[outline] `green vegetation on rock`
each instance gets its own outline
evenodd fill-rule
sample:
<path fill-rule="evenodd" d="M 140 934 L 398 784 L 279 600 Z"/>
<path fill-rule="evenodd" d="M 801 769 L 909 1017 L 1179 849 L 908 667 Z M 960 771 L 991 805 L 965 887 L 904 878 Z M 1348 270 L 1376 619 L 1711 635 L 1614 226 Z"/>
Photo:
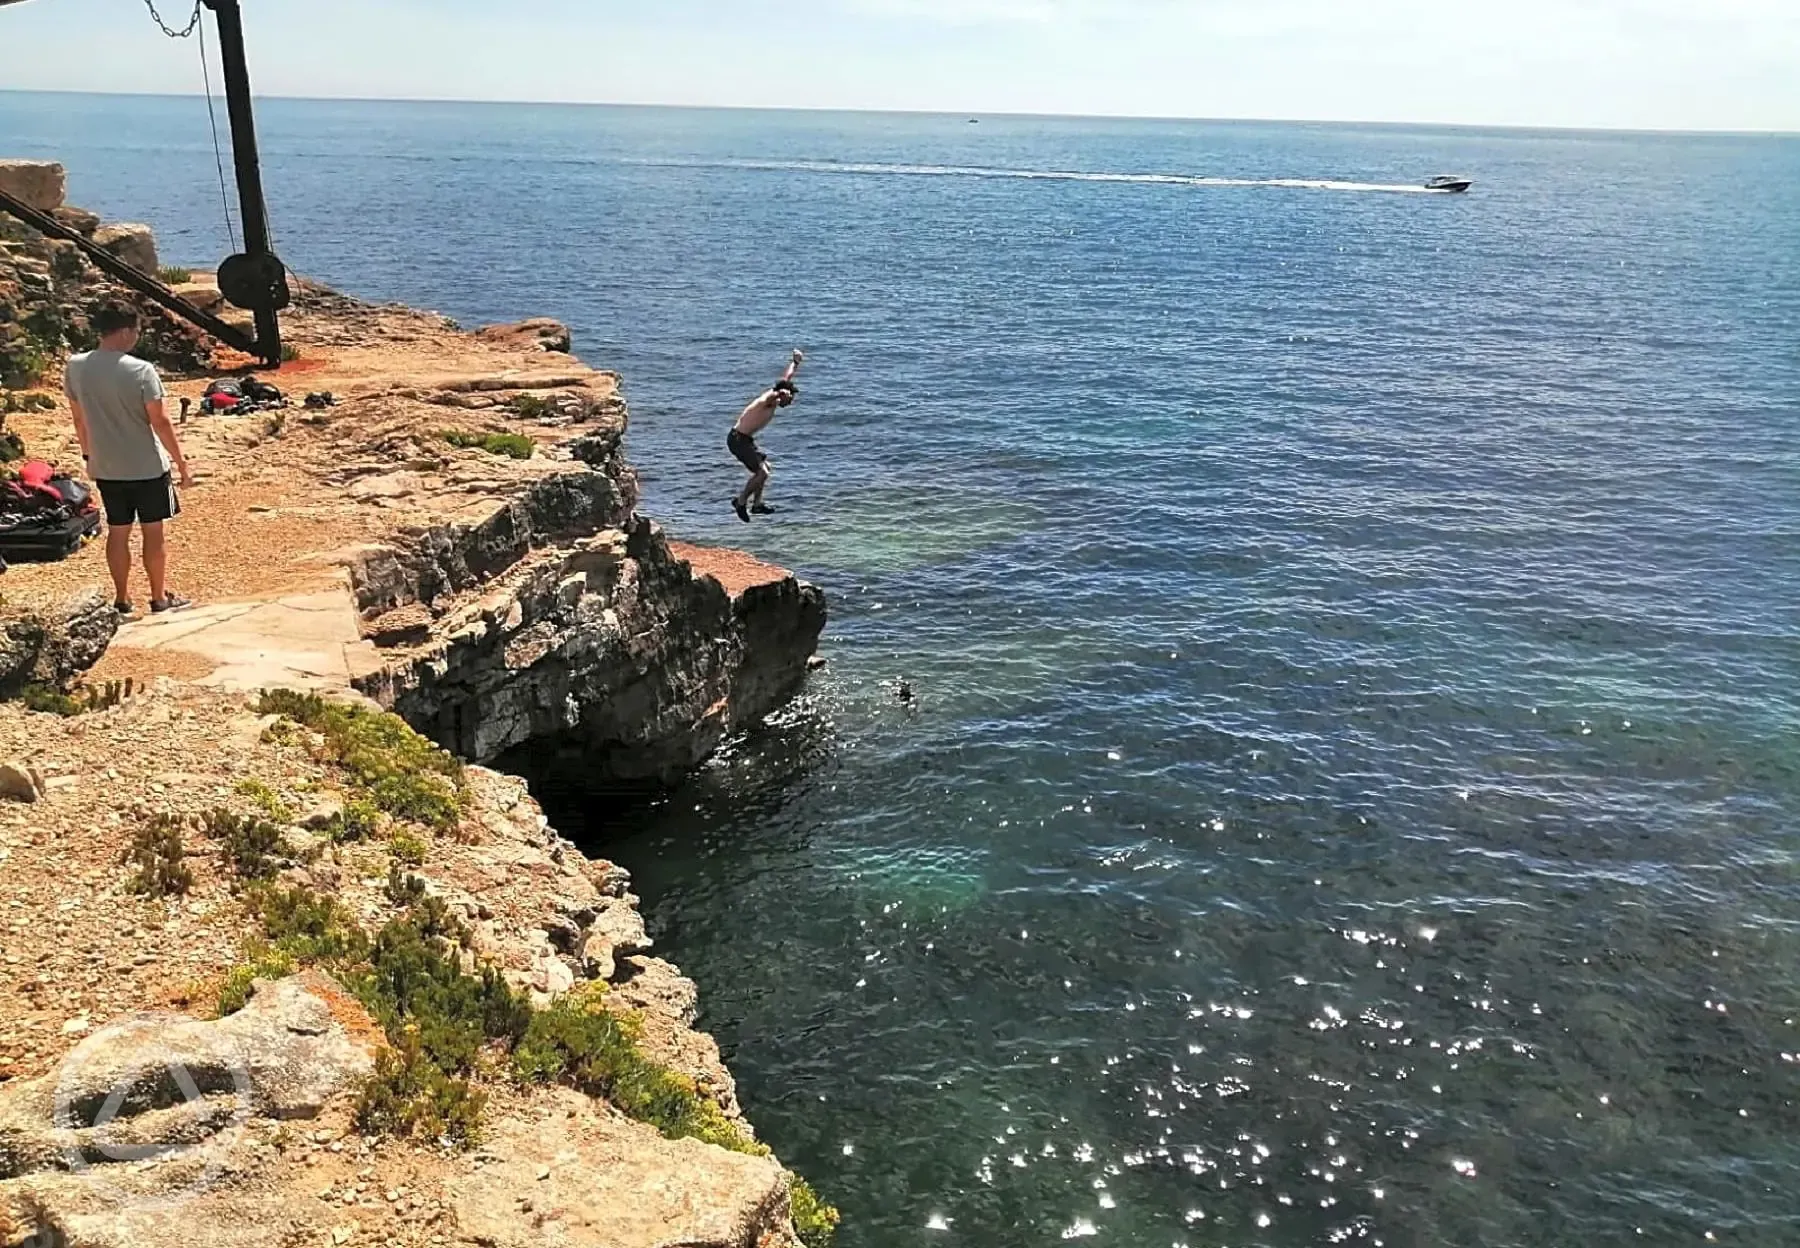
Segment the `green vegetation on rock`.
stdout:
<path fill-rule="evenodd" d="M 165 813 L 148 817 L 140 826 L 123 856 L 124 863 L 138 868 L 126 884 L 133 893 L 153 898 L 165 898 L 187 893 L 193 884 L 193 875 L 185 860 L 185 848 L 181 831 L 181 819 Z"/>
<path fill-rule="evenodd" d="M 283 715 L 319 735 L 323 758 L 342 767 L 369 803 L 385 813 L 439 830 L 453 829 L 464 813 L 466 780 L 461 762 L 416 732 L 395 715 L 323 700 L 318 695 L 271 689 L 260 696 L 258 713 Z"/>
<path fill-rule="evenodd" d="M 247 948 L 244 960 L 231 969 L 219 991 L 217 1010 L 220 1017 L 225 1017 L 239 1012 L 248 1005 L 256 981 L 281 979 L 294 973 L 297 968 L 292 958 L 278 950 L 265 945 L 255 944 Z"/>
<path fill-rule="evenodd" d="M 159 271 L 160 278 L 166 285 L 177 286 L 189 283 L 192 279 L 192 273 L 189 269 L 177 266 L 162 266 Z"/>
<path fill-rule="evenodd" d="M 246 798 L 271 820 L 284 824 L 293 822 L 294 815 L 290 806 L 267 784 L 251 777 L 240 782 L 236 788 L 238 794 Z"/>
<path fill-rule="evenodd" d="M 529 460 L 534 455 L 535 445 L 530 438 L 520 434 L 504 433 L 472 433 L 454 430 L 442 432 L 443 439 L 453 446 L 465 449 L 477 449 L 518 460 Z"/>
<path fill-rule="evenodd" d="M 202 816 L 201 824 L 207 835 L 219 845 L 222 858 L 234 875 L 243 880 L 259 881 L 272 879 L 282 865 L 283 833 L 281 828 L 267 819 L 237 815 L 225 809 L 216 809 Z"/>
<path fill-rule="evenodd" d="M 8 415 L 16 413 L 48 412 L 55 410 L 56 402 L 51 395 L 38 392 L 5 390 L 0 392 L 0 415 Z"/>
<path fill-rule="evenodd" d="M 416 1037 L 407 1034 L 397 1047 L 382 1051 L 377 1057 L 375 1072 L 363 1088 L 356 1107 L 357 1127 L 368 1134 L 437 1141 L 454 1148 L 467 1148 L 476 1141 L 487 1095 L 464 1080 L 447 1075 L 426 1053 Z"/>
<path fill-rule="evenodd" d="M 389 841 L 389 849 L 396 863 L 414 867 L 423 865 L 428 855 L 428 846 L 422 839 L 410 833 L 402 831 L 394 834 Z"/>
<path fill-rule="evenodd" d="M 30 711 L 54 714 L 66 717 L 73 717 L 81 714 L 84 709 L 80 701 L 70 695 L 52 687 L 34 684 L 26 686 L 19 695 L 19 701 Z"/>
<path fill-rule="evenodd" d="M 19 693 L 19 700 L 28 710 L 71 718 L 77 716 L 116 708 L 132 695 L 134 688 L 133 680 L 111 681 L 102 685 L 84 686 L 71 694 L 46 684 L 28 684 Z M 0 446 L 10 435 L 0 434 Z M 4 455 L 0 453 L 0 462 L 4 462 Z"/>
<path fill-rule="evenodd" d="M 46 374 L 54 354 L 54 347 L 27 333 L 0 342 L 0 388 L 23 389 L 36 385 Z"/>
<path fill-rule="evenodd" d="M 842 1217 L 835 1206 L 825 1203 L 808 1181 L 795 1174 L 791 1179 L 790 1192 L 791 1218 L 797 1234 L 806 1248 L 824 1248 L 831 1243 Z"/>
<path fill-rule="evenodd" d="M 306 890 L 259 886 L 247 898 L 264 931 L 228 978 L 219 1001 L 222 1015 L 243 1008 L 255 978 L 277 978 L 311 964 L 335 973 L 380 1024 L 390 1044 L 357 1098 L 358 1129 L 464 1149 L 476 1142 L 486 1097 L 473 1080 L 501 1069 L 493 1059 L 504 1057 L 513 1077 L 528 1085 L 559 1083 L 598 1097 L 670 1138 L 690 1138 L 740 1153 L 767 1157 L 770 1150 L 730 1119 L 689 1077 L 662 1067 L 643 1053 L 641 1017 L 608 1009 L 603 982 L 571 994 L 545 1010 L 534 1010 L 492 965 L 465 966 L 466 928 L 422 880 L 391 865 L 384 895 L 400 912 L 371 941 L 335 900 Z M 825 1248 L 839 1217 L 802 1178 L 793 1178 L 790 1196 L 795 1227 L 808 1248 Z"/>
<path fill-rule="evenodd" d="M 656 1127 L 667 1139 L 692 1138 L 735 1152 L 766 1157 L 771 1151 L 725 1115 L 717 1103 L 700 1092 L 693 1079 L 659 1066 L 644 1055 L 640 1047 L 641 1025 L 636 1017 L 618 1014 L 602 1005 L 603 992 L 574 993 L 533 1015 L 524 1037 L 512 1053 L 515 1076 L 528 1083 L 561 1083 L 606 1100 L 631 1117 Z M 841 1216 L 804 1179 L 794 1176 L 789 1194 L 796 1233 L 809 1248 L 822 1248 L 830 1242 Z"/>

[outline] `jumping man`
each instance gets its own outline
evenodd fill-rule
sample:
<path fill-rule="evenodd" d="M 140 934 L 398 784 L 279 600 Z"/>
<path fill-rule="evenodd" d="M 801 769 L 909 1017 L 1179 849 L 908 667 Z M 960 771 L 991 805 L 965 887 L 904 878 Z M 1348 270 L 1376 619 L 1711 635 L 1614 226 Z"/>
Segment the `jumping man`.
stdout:
<path fill-rule="evenodd" d="M 751 513 L 766 515 L 773 511 L 763 503 L 763 493 L 770 476 L 769 457 L 756 446 L 755 436 L 770 424 L 779 410 L 790 406 L 797 398 L 797 388 L 793 380 L 804 358 L 803 352 L 796 347 L 781 379 L 744 409 L 728 436 L 727 449 L 752 473 L 746 485 L 733 500 L 733 507 L 740 520 L 749 523 Z"/>

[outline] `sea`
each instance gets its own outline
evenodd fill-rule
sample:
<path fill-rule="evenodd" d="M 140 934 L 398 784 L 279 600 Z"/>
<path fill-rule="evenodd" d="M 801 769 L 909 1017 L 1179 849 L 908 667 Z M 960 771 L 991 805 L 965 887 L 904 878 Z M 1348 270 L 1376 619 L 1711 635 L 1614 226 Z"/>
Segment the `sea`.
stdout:
<path fill-rule="evenodd" d="M 829 592 L 828 665 L 798 702 L 673 791 L 638 802 L 558 791 L 549 804 L 566 831 L 633 870 L 659 950 L 691 975 L 759 1133 L 843 1211 L 843 1248 L 1025 1248 L 1070 1240 L 1139 1247 L 1800 1245 L 1800 138 L 1364 126 L 264 100 L 259 118 L 274 237 L 292 268 L 367 298 L 431 307 L 470 326 L 545 314 L 570 323 L 582 359 L 623 373 L 647 511 L 681 539 L 738 546 L 794 569 Z M 207 111 L 201 99 L 0 94 L 2 154 L 64 160 L 76 203 L 156 227 L 166 262 L 212 263 L 231 246 Z M 801 398 L 767 433 L 775 515 L 740 524 L 725 430 L 802 346 Z M 1423 191 L 1442 172 L 1476 179 L 1466 196 Z"/>

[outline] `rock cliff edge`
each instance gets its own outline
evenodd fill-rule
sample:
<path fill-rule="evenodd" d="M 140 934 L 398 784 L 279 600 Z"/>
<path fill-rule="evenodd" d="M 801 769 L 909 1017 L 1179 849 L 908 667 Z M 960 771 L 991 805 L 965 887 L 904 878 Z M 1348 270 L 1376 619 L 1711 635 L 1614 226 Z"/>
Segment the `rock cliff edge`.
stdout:
<path fill-rule="evenodd" d="M 713 1040 L 695 1030 L 696 988 L 654 955 L 623 869 L 587 858 L 553 830 L 521 781 L 481 766 L 525 747 L 578 752 L 596 782 L 668 783 L 797 693 L 827 618 L 819 589 L 745 556 L 673 543 L 638 510 L 618 378 L 572 359 L 567 329 L 546 320 L 467 333 L 442 317 L 301 284 L 283 327 L 298 356 L 265 377 L 288 393 L 291 406 L 211 415 L 200 404 L 207 378 L 240 365 L 158 312 L 143 350 L 165 367 L 172 413 L 198 477 L 174 536 L 173 578 L 200 608 L 121 624 L 111 611 L 101 550 L 6 572 L 0 634 L 0 1248 L 406 1244 L 763 1248 L 817 1241 L 834 1217 L 756 1141 Z M 0 414 L 29 457 L 80 465 L 58 379 L 65 355 L 88 345 L 87 315 L 112 290 L 78 252 L 0 218 Z M 89 237 L 155 265 L 155 239 L 64 205 L 60 167 L 0 161 L 0 179 Z M 189 273 L 182 297 L 218 308 L 210 275 Z"/>

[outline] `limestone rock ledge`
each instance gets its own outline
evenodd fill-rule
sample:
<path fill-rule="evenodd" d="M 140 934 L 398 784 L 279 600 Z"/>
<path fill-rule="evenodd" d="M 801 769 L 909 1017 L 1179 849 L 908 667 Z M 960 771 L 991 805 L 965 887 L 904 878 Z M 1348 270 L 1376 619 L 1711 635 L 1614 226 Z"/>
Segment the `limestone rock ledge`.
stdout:
<path fill-rule="evenodd" d="M 632 517 L 590 539 L 534 553 L 439 618 L 427 645 L 358 682 L 360 689 L 463 757 L 487 762 L 519 746 L 579 749 L 594 780 L 671 782 L 708 756 L 728 736 L 760 721 L 800 688 L 827 617 L 823 594 L 816 588 L 780 573 L 735 595 L 676 556 L 656 525 Z M 461 547 L 455 537 L 431 545 L 425 558 L 456 562 Z"/>
<path fill-rule="evenodd" d="M 579 1248 L 795 1248 L 787 1175 L 777 1160 L 665 1137 L 597 1099 L 493 1077 L 476 1149 L 458 1155 L 356 1132 L 353 1099 L 382 1041 L 380 1030 L 340 986 L 317 971 L 259 985 L 248 1009 L 212 1022 L 170 1008 L 207 1009 L 188 985 L 213 983 L 236 958 L 246 923 L 232 873 L 212 851 L 189 853 L 195 879 L 186 899 L 163 904 L 130 895 L 118 859 L 122 810 L 188 808 L 199 794 L 223 803 L 249 778 L 293 801 L 320 800 L 341 778 L 305 750 L 272 743 L 241 697 L 162 680 L 125 704 L 68 721 L 0 704 L 0 750 L 54 777 L 30 812 L 0 803 L 0 859 L 16 913 L 61 917 L 0 934 L 0 1049 L 19 1056 L 0 1068 L 0 1246 L 289 1248 L 299 1244 L 479 1248 L 556 1244 Z M 471 767 L 467 814 L 457 834 L 434 837 L 417 877 L 470 932 L 474 952 L 541 1003 L 578 985 L 606 983 L 605 1001 L 640 1018 L 646 1055 L 685 1076 L 749 1132 L 715 1041 L 694 1029 L 697 989 L 653 955 L 625 870 L 585 856 L 555 832 L 520 780 Z M 315 862 L 295 854 L 282 879 L 330 895 L 370 931 L 393 916 L 381 843 L 349 843 Z M 102 969 L 64 974 L 67 950 L 105 948 Z M 286 836 L 295 847 L 307 836 L 299 815 Z"/>

